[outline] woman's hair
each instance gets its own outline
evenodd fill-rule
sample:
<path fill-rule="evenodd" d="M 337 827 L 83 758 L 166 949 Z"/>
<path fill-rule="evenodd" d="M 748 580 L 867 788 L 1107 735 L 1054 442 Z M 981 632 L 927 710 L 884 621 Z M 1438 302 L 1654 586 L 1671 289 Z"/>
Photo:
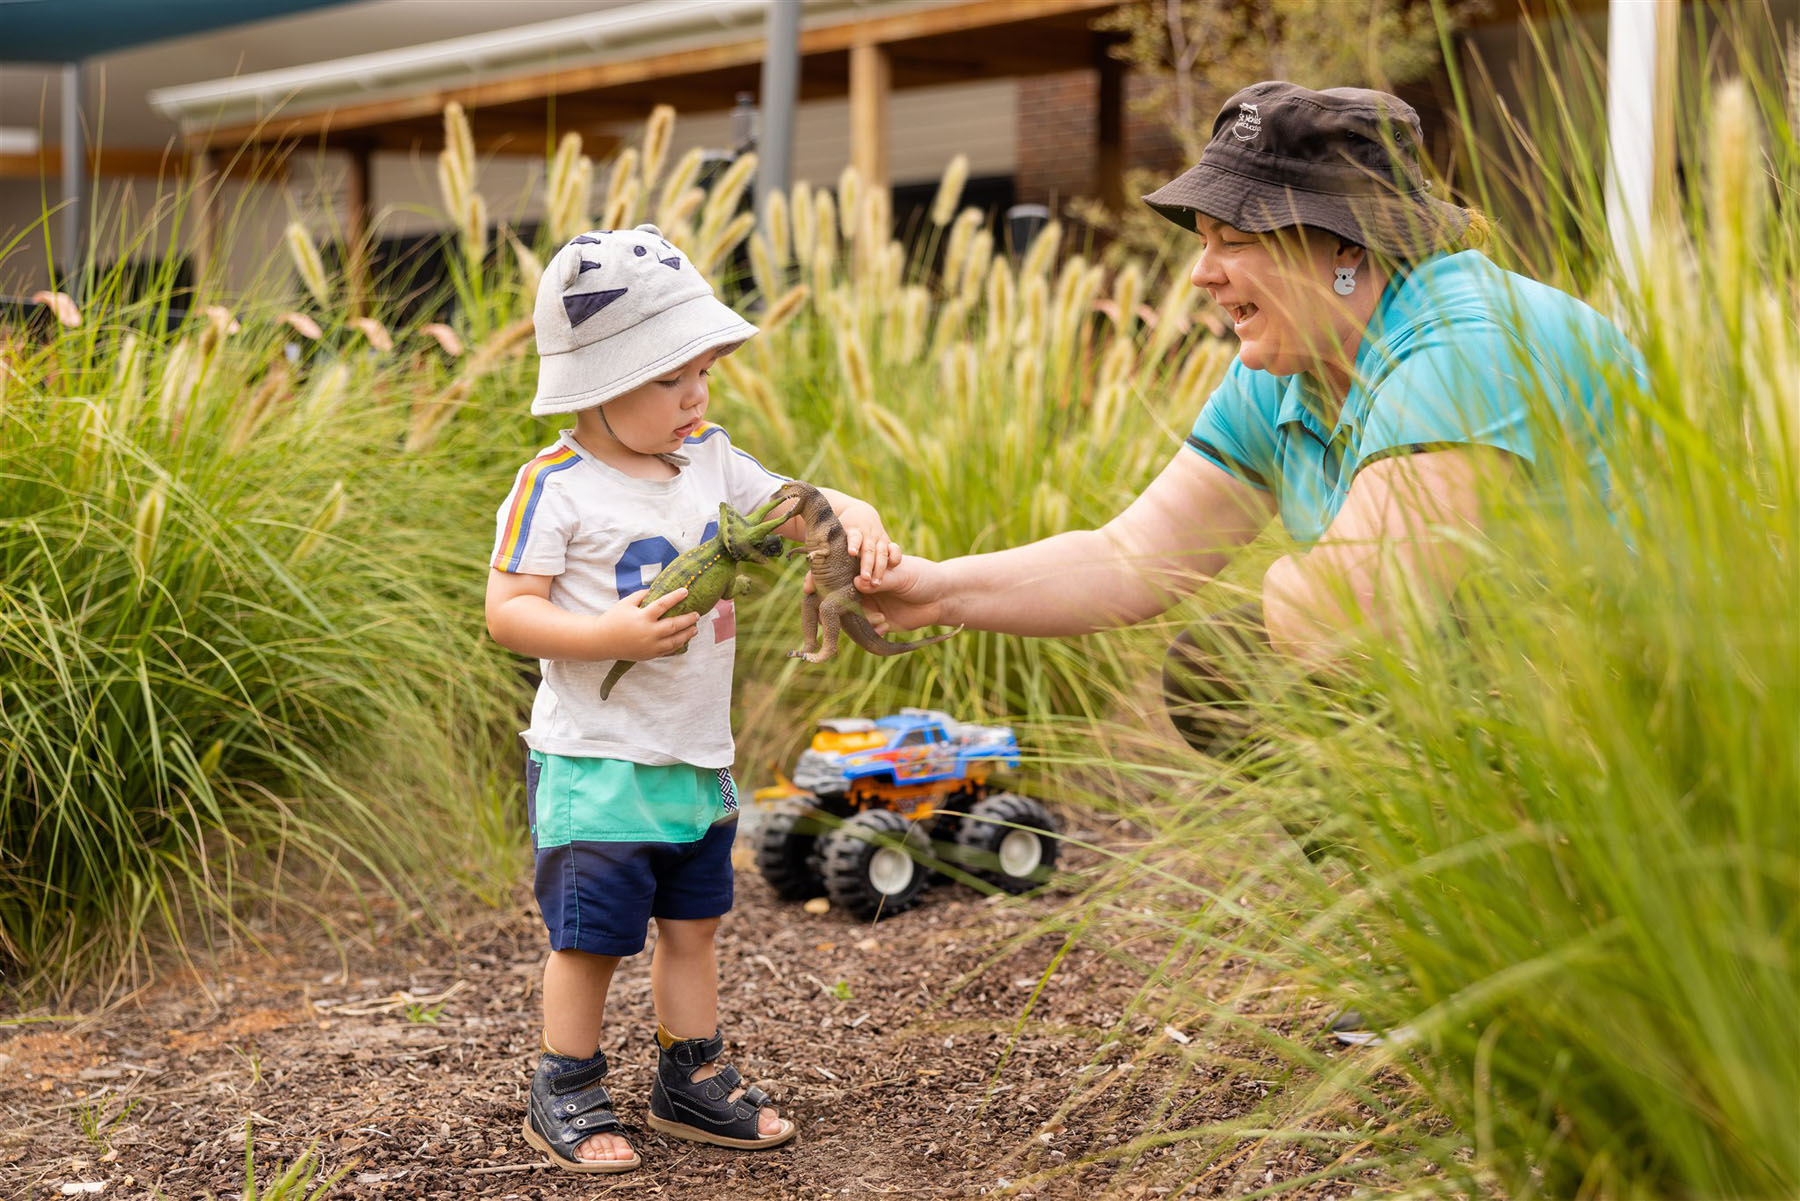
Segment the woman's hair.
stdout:
<path fill-rule="evenodd" d="M 1468 215 L 1468 224 L 1462 232 L 1427 250 L 1425 254 L 1449 253 L 1484 248 L 1492 239 L 1493 227 L 1489 218 L 1480 210 L 1470 207 L 1465 209 Z M 1404 258 L 1365 246 L 1365 253 L 1388 275 L 1404 274 L 1417 262 L 1418 258 Z M 1343 242 L 1353 241 L 1322 230 L 1316 232 Z"/>

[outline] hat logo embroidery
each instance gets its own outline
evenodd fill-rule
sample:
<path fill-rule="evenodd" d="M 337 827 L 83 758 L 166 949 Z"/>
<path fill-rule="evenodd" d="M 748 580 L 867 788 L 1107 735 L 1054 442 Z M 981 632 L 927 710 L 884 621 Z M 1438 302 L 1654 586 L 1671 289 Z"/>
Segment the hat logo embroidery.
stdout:
<path fill-rule="evenodd" d="M 1241 141 L 1253 141 L 1260 133 L 1262 121 L 1256 104 L 1241 103 L 1239 116 L 1233 127 L 1233 134 Z"/>
<path fill-rule="evenodd" d="M 627 288 L 601 290 L 588 293 L 565 294 L 562 300 L 572 328 L 578 326 L 627 293 Z"/>

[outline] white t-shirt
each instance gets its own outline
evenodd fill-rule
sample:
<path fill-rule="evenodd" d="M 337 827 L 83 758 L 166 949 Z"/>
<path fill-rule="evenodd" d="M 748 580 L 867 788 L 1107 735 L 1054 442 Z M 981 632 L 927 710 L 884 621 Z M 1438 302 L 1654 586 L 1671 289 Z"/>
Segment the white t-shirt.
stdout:
<path fill-rule="evenodd" d="M 704 423 L 681 448 L 690 463 L 669 480 L 646 480 L 628 476 L 589 455 L 569 430 L 519 471 L 512 490 L 497 514 L 497 538 L 491 564 L 496 570 L 553 577 L 548 599 L 564 610 L 597 615 L 645 586 L 671 561 L 715 532 L 721 500 L 747 515 L 764 504 L 785 480 L 732 446 L 724 428 Z M 729 767 L 735 757 L 729 714 L 736 627 L 734 603 L 726 599 L 703 617 L 685 653 L 635 663 L 603 702 L 598 690 L 615 661 L 545 660 L 525 740 L 531 748 L 547 754 L 620 759 L 650 765 L 684 763 L 703 768 Z"/>

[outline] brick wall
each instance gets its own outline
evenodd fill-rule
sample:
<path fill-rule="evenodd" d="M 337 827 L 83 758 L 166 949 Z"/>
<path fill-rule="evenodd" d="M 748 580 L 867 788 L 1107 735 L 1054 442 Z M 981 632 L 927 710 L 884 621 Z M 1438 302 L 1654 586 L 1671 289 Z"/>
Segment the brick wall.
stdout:
<path fill-rule="evenodd" d="M 1019 80 L 1017 87 L 1016 191 L 1019 202 L 1058 204 L 1071 198 L 1098 196 L 1096 141 L 1099 79 L 1097 70 L 1089 69 Z M 1185 166 L 1174 140 L 1154 121 L 1133 111 L 1133 101 L 1147 91 L 1149 81 L 1133 76 L 1126 77 L 1125 160 L 1128 167 L 1145 167 L 1171 176 Z"/>

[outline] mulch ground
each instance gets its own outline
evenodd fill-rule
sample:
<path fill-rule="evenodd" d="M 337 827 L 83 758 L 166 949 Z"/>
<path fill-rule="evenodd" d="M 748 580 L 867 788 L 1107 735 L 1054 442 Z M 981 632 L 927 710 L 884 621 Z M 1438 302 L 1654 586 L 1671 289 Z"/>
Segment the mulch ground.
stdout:
<path fill-rule="evenodd" d="M 1143 1009 L 1144 974 L 1108 947 L 1066 940 L 1052 928 L 1070 896 L 994 900 L 941 884 L 915 910 L 872 925 L 778 901 L 751 868 L 739 871 L 739 900 L 720 937 L 721 1013 L 730 1059 L 802 1125 L 796 1145 L 755 1155 L 699 1146 L 656 1135 L 644 1120 L 654 1056 L 647 962 L 622 965 L 612 989 L 604 1047 L 615 1066 L 608 1081 L 645 1163 L 629 1176 L 574 1176 L 551 1171 L 521 1140 L 518 1123 L 537 1050 L 543 929 L 524 889 L 510 906 L 462 921 L 452 943 L 393 933 L 340 951 L 314 927 L 195 974 L 171 968 L 160 983 L 98 1014 L 15 1025 L 0 1038 L 0 1197 L 238 1197 L 243 1192 L 246 1125 L 253 1137 L 260 1185 L 314 1144 L 327 1172 L 348 1168 L 331 1198 L 778 1198 L 959 1197 L 998 1193 L 1041 1198 L 1236 1196 L 1319 1168 L 1304 1149 L 1255 1147 L 1195 1165 L 1181 1143 L 1121 1157 L 1119 1148 L 1144 1134 L 1242 1115 L 1268 1090 L 1253 1068 L 1221 1069 Z M 1311 1198 L 1347 1194 L 1341 1181 L 1308 1187 Z"/>

